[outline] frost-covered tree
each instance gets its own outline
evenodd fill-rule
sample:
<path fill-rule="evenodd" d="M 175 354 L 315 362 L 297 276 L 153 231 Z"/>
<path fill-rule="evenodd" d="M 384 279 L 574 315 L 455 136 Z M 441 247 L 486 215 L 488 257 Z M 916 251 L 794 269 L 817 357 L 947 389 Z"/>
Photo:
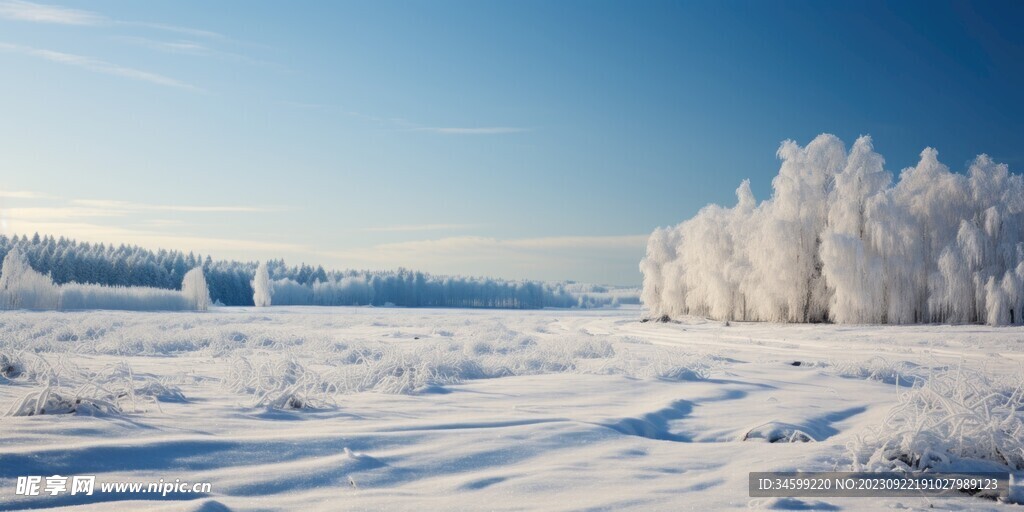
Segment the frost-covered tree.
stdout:
<path fill-rule="evenodd" d="M 253 297 L 254 305 L 258 307 L 266 307 L 271 305 L 272 290 L 267 263 L 264 261 L 259 264 L 256 270 L 252 285 L 254 293 Z"/>
<path fill-rule="evenodd" d="M 829 307 L 832 320 L 842 323 L 852 321 L 882 322 L 884 318 L 884 279 L 880 279 L 884 259 L 873 243 L 868 223 L 869 202 L 891 183 L 891 174 L 884 171 L 884 159 L 873 151 L 870 137 L 862 136 L 855 142 L 842 171 L 835 175 L 828 211 L 827 223 L 822 233 L 820 255 L 824 276 L 831 292 Z"/>
<path fill-rule="evenodd" d="M 712 318 L 775 321 L 828 321 L 851 323 L 983 322 L 994 324 L 1020 323 L 1024 284 L 1024 179 L 984 155 L 977 157 L 965 174 L 955 174 L 939 162 L 937 150 L 926 148 L 917 166 L 904 170 L 895 185 L 867 136 L 858 139 L 847 155 L 843 142 L 831 135 L 820 135 L 804 148 L 791 141 L 784 142 L 778 153 L 783 165 L 773 181 L 773 196 L 757 206 L 745 182 L 737 192 L 738 204 L 732 209 L 711 205 L 678 226 L 654 230 L 648 242 L 647 254 L 640 266 L 644 276 L 642 299 L 655 316 L 705 315 Z"/>
<path fill-rule="evenodd" d="M 132 287 L 74 283 L 55 284 L 50 277 L 35 270 L 19 248 L 15 247 L 6 254 L 0 273 L 0 309 L 59 309 L 63 310 L 86 309 L 150 310 L 191 310 L 205 308 L 209 301 L 201 272 L 187 274 L 182 291 L 147 287 Z M 201 294 L 207 294 L 204 302 Z"/>
<path fill-rule="evenodd" d="M 183 279 L 181 292 L 189 302 L 193 305 L 195 310 L 202 311 L 206 311 L 211 303 L 209 292 L 202 267 L 196 267 L 186 273 Z"/>
<path fill-rule="evenodd" d="M 32 269 L 28 260 L 16 246 L 5 255 L 0 273 L 0 308 L 7 309 L 57 309 L 60 301 L 60 295 L 58 289 L 49 277 L 41 274 Z"/>

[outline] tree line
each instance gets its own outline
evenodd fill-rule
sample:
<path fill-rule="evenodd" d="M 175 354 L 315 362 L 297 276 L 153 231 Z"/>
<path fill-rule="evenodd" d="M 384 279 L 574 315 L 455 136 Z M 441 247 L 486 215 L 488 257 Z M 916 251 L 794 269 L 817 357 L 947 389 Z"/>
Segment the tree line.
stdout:
<path fill-rule="evenodd" d="M 605 288 L 569 282 L 553 283 L 473 277 L 436 275 L 402 268 L 391 271 L 345 270 L 326 270 L 321 266 L 287 265 L 282 258 L 265 261 L 273 292 L 273 305 L 351 305 L 536 309 L 546 307 L 599 307 L 617 304 L 619 299 L 608 294 Z M 213 260 L 210 256 L 175 250 L 149 250 L 137 246 L 81 242 L 70 238 L 35 235 L 31 237 L 26 235 L 0 236 L 0 260 L 15 246 L 23 254 L 33 269 L 50 277 L 54 284 L 83 283 L 128 287 L 146 287 L 179 290 L 186 272 L 197 267 L 202 267 L 211 300 L 216 304 L 231 306 L 254 306 L 253 281 L 258 261 Z"/>

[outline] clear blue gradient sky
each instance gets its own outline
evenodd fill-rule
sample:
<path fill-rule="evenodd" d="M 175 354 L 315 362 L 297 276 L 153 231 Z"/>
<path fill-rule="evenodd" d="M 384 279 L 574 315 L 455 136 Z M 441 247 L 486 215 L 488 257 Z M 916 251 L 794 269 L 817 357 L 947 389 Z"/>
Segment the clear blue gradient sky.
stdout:
<path fill-rule="evenodd" d="M 0 0 L 0 230 L 7 234 L 40 232 L 91 240 L 193 250 L 218 257 L 249 259 L 276 257 L 340 268 L 415 268 L 444 273 L 637 284 L 646 235 L 656 226 L 677 223 L 710 202 L 730 204 L 739 181 L 750 177 L 757 198 L 766 199 L 778 165 L 774 152 L 784 138 L 804 143 L 825 131 L 850 141 L 869 133 L 893 172 L 913 164 L 924 147 L 933 146 L 954 170 L 982 151 L 1019 173 L 1024 166 L 1024 2 L 701 2 L 493 1 L 435 2 L 31 2 Z"/>

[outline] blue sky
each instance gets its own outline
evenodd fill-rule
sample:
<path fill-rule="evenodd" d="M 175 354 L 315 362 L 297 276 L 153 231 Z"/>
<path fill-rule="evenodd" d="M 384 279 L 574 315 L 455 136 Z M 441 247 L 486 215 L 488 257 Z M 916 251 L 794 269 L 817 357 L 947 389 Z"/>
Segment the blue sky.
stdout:
<path fill-rule="evenodd" d="M 774 153 L 784 138 L 805 143 L 821 132 L 832 132 L 848 142 L 869 133 L 893 172 L 914 164 L 922 148 L 932 145 L 954 170 L 982 151 L 1019 173 L 1024 164 L 1024 34 L 1024 3 L 706 2 L 482 1 L 450 2 L 63 2 L 58 4 L 0 0 L 0 229 L 7 234 L 39 232 L 90 240 L 184 249 L 237 259 L 280 257 L 338 268 L 414 268 L 447 273 L 637 285 L 646 236 L 656 226 L 678 223 L 709 202 L 731 204 L 738 182 L 749 177 L 759 199 L 767 198 L 778 164 Z"/>

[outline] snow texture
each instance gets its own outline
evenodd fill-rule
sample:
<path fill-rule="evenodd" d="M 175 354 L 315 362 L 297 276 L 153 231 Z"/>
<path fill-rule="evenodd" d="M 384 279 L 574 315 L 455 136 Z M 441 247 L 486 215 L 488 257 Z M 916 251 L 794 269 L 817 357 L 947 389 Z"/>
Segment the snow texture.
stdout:
<path fill-rule="evenodd" d="M 640 322 L 640 309 L 523 311 L 282 306 L 270 308 L 216 308 L 209 312 L 8 311 L 0 323 L 0 415 L 0 488 L 12 490 L 19 475 L 95 475 L 98 482 L 175 480 L 212 483 L 211 494 L 144 495 L 124 493 L 25 497 L 0 492 L 0 510 L 64 508 L 76 510 L 741 510 L 1016 510 L 1019 506 L 965 495 L 948 498 L 747 498 L 749 471 L 823 471 L 901 469 L 1009 471 L 1017 483 L 1009 501 L 1023 501 L 1021 327 L 787 325 L 685 318 L 680 322 Z"/>
<path fill-rule="evenodd" d="M 783 164 L 773 182 L 773 197 L 757 205 L 746 180 L 737 190 L 738 203 L 731 209 L 712 204 L 678 226 L 654 230 L 648 242 L 647 253 L 640 266 L 644 276 L 642 299 L 656 317 L 678 318 L 690 314 L 725 320 L 902 324 L 936 322 L 953 323 L 1021 324 L 1024 292 L 1024 179 L 985 155 L 977 156 L 965 174 L 953 173 L 938 160 L 937 150 L 925 148 L 917 165 L 904 170 L 895 184 L 867 135 L 859 138 L 850 150 L 834 135 L 820 135 L 805 147 L 786 140 L 777 152 Z"/>

